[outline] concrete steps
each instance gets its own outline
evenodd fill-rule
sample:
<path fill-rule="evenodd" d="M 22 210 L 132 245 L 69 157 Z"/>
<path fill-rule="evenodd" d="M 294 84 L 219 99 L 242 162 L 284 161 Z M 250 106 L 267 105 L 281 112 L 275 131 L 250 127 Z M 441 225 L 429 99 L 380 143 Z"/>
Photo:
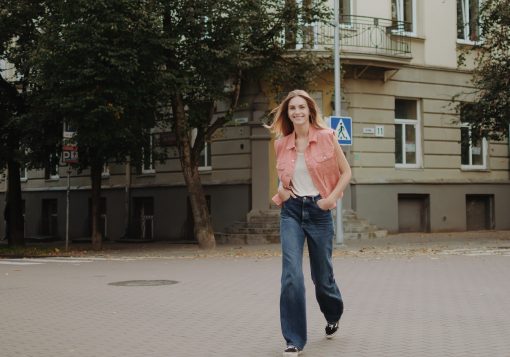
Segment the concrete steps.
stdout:
<path fill-rule="evenodd" d="M 381 238 L 385 237 L 387 234 L 387 230 L 381 229 L 367 221 L 366 219 L 358 217 L 355 211 L 349 210 L 344 210 L 342 218 L 343 218 L 344 238 L 345 240 L 354 239 Z"/>
<path fill-rule="evenodd" d="M 279 229 L 280 209 L 270 209 L 264 211 L 250 212 L 247 217 L 247 221 L 239 221 L 226 228 L 224 232 L 215 232 L 216 240 L 218 244 L 258 244 L 279 243 Z M 358 217 L 355 211 L 349 210 L 343 210 L 344 240 L 377 238 L 381 238 L 387 236 L 387 231 L 380 229 L 376 226 L 371 224 L 365 219 Z"/>

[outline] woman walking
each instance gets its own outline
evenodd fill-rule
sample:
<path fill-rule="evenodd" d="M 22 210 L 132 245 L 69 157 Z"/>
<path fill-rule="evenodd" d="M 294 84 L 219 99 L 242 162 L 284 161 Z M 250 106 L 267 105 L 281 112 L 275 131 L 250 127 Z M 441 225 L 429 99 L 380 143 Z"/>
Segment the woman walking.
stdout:
<path fill-rule="evenodd" d="M 303 349 L 307 341 L 305 290 L 302 263 L 305 238 L 308 247 L 312 279 L 315 286 L 316 298 L 326 321 L 325 333 L 327 338 L 332 338 L 338 330 L 338 324 L 343 312 L 343 300 L 334 278 L 331 258 L 334 231 L 330 209 L 335 208 L 337 199 L 341 197 L 350 180 L 351 170 L 332 129 L 326 127 L 316 103 L 304 90 L 294 90 L 270 113 L 274 115 L 274 120 L 268 128 L 280 138 L 275 143 L 278 175 L 280 183 L 277 193 L 272 200 L 281 207 L 280 235 L 282 250 L 282 266 L 280 308 L 280 317 L 282 333 L 287 345 L 283 356 L 297 356 Z"/>

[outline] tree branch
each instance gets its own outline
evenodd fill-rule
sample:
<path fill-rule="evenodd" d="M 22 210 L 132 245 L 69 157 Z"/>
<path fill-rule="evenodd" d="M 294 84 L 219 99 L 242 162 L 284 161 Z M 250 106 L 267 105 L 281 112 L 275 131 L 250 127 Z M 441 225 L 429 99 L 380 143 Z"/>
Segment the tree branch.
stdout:
<path fill-rule="evenodd" d="M 222 117 L 217 118 L 217 120 L 208 127 L 205 133 L 205 137 L 209 138 L 213 135 L 215 131 L 221 127 L 226 123 L 232 119 L 234 113 L 237 108 L 239 100 L 240 95 L 242 70 L 239 70 L 235 79 L 234 84 L 234 89 L 231 96 L 230 106 L 226 114 Z"/>

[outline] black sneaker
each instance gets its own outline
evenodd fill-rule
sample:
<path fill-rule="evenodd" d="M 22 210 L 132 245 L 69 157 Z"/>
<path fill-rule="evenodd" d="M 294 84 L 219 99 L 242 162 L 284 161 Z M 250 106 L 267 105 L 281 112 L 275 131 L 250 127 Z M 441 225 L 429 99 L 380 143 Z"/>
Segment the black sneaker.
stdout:
<path fill-rule="evenodd" d="M 302 350 L 301 350 L 297 347 L 293 345 L 288 345 L 286 349 L 284 350 L 283 355 L 285 357 L 295 357 L 301 354 Z"/>
<path fill-rule="evenodd" d="M 328 322 L 326 327 L 325 330 L 326 338 L 330 339 L 334 337 L 334 336 L 338 330 L 338 320 L 337 322 L 331 323 Z"/>

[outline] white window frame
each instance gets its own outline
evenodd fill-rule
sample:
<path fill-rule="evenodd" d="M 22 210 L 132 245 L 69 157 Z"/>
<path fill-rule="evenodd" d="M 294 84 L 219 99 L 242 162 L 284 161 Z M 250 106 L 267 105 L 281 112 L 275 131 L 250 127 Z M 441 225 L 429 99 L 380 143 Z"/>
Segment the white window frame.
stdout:
<path fill-rule="evenodd" d="M 152 154 L 154 141 L 153 143 L 153 137 L 154 129 L 150 129 L 149 140 L 149 146 L 150 150 L 149 157 L 149 161 L 150 165 L 147 169 L 145 165 L 146 159 L 145 147 L 142 147 L 142 161 L 141 166 L 142 170 L 142 174 L 154 174 L 156 171 L 154 165 L 153 155 Z"/>
<path fill-rule="evenodd" d="M 54 175 L 50 172 L 46 181 L 55 181 L 60 179 L 59 172 L 59 165 L 58 160 L 55 165 L 55 170 L 56 174 Z M 51 164 L 52 159 L 52 155 L 51 153 L 48 159 Z M 45 175 L 46 177 L 46 172 Z M 56 155 L 55 153 L 54 155 Z"/>
<path fill-rule="evenodd" d="M 318 41 L 320 34 L 320 30 L 318 22 L 314 22 L 307 25 L 307 27 L 312 27 L 313 39 L 313 49 L 317 49 L 319 46 L 319 41 Z M 302 33 L 298 32 L 298 34 L 296 40 L 296 49 L 303 49 L 303 47 L 304 41 L 302 37 Z M 305 25 L 300 25 L 303 26 Z"/>
<path fill-rule="evenodd" d="M 110 174 L 109 165 L 110 164 L 106 163 L 103 166 L 103 170 L 101 174 L 102 178 L 106 178 L 110 177 Z"/>
<path fill-rule="evenodd" d="M 210 161 L 209 163 L 208 156 L 210 149 L 210 143 L 206 141 L 204 145 L 204 149 L 202 151 L 200 155 L 202 157 L 203 155 L 205 163 L 205 164 L 198 167 L 198 170 L 201 171 L 208 171 L 212 170 L 212 165 Z M 211 161 L 212 161 L 212 155 L 211 157 Z"/>
<path fill-rule="evenodd" d="M 406 31 L 405 29 L 401 30 L 395 30 L 392 32 L 399 34 L 409 36 L 417 36 L 417 7 L 416 0 L 411 0 L 412 2 L 412 31 Z M 396 20 L 400 22 L 405 22 L 405 13 L 404 8 L 405 0 L 391 0 L 395 2 L 397 16 Z M 392 16 L 393 18 L 393 13 Z"/>
<path fill-rule="evenodd" d="M 349 29 L 353 27 L 353 25 L 351 21 L 347 22 L 342 22 L 341 20 L 341 16 L 352 16 L 354 15 L 353 6 L 353 0 L 343 0 L 343 1 L 348 3 L 349 11 L 349 13 L 348 14 L 344 14 L 341 12 L 342 4 L 341 5 L 342 0 L 339 0 L 339 20 L 340 18 L 339 25 L 342 29 L 343 28 Z"/>
<path fill-rule="evenodd" d="M 307 27 L 311 27 L 312 28 L 313 38 L 313 49 L 317 49 L 319 45 L 318 40 L 320 34 L 320 30 L 319 25 L 317 22 L 312 22 L 314 23 L 307 24 Z M 302 33 L 299 30 L 298 33 L 296 37 L 296 45 L 295 49 L 301 49 L 303 48 L 303 44 L 304 42 Z M 296 5 L 300 8 L 302 8 L 303 4 L 303 0 L 297 0 Z M 298 19 L 298 26 L 304 26 L 304 25 L 300 20 L 302 19 Z"/>
<path fill-rule="evenodd" d="M 20 182 L 27 182 L 28 180 L 28 170 L 26 164 L 22 163 L 20 165 Z M 28 152 L 28 150 L 25 150 L 25 154 L 29 153 Z"/>
<path fill-rule="evenodd" d="M 416 102 L 416 119 L 407 119 L 395 118 L 394 122 L 395 126 L 398 125 L 403 125 L 402 136 L 402 155 L 403 163 L 395 163 L 395 168 L 422 168 L 422 159 L 421 136 L 421 112 L 420 101 L 416 99 L 396 98 L 397 99 L 407 100 L 411 100 Z M 406 160 L 406 133 L 405 126 L 407 125 L 413 125 L 415 129 L 415 149 L 416 163 L 409 164 L 405 162 Z M 395 159 L 396 157 L 396 151 L 395 153 Z M 395 134 L 396 136 L 396 129 Z"/>
<path fill-rule="evenodd" d="M 22 164 L 20 168 L 20 182 L 27 182 L 28 180 L 28 171 L 26 166 Z"/>
<path fill-rule="evenodd" d="M 212 166 L 211 162 L 208 162 L 207 161 L 208 151 L 209 153 L 211 143 L 206 141 L 204 144 L 204 147 L 200 154 L 200 156 L 204 155 L 205 159 L 205 165 L 200 165 L 198 168 L 199 171 L 210 171 L 212 170 Z M 193 128 L 191 131 L 191 139 L 192 147 L 194 147 L 196 138 L 197 136 L 197 128 Z M 211 160 L 212 162 L 212 154 L 211 156 Z"/>
<path fill-rule="evenodd" d="M 480 41 L 476 41 L 470 40 L 470 28 L 471 18 L 469 2 L 472 0 L 457 0 L 458 3 L 460 1 L 461 4 L 463 24 L 463 32 L 464 38 L 457 38 L 457 42 L 462 44 L 466 44 L 473 45 Z M 481 3 L 484 0 L 476 0 L 478 3 L 479 14 L 480 13 Z M 479 32 L 480 28 L 478 27 L 477 31 Z M 480 36 L 480 33 L 477 34 Z M 457 7 L 456 10 L 457 12 Z"/>
<path fill-rule="evenodd" d="M 469 138 L 470 136 L 469 143 L 469 164 L 462 164 L 461 160 L 461 170 L 469 171 L 472 170 L 488 170 L 487 162 L 488 164 L 488 142 L 485 137 L 481 139 L 481 148 L 483 151 L 482 161 L 483 161 L 482 165 L 472 165 L 473 159 L 473 147 L 471 139 L 471 126 L 467 123 L 461 123 L 460 130 L 463 128 L 467 128 L 469 132 L 468 131 Z M 461 144 L 461 156 L 462 154 L 462 142 Z"/>

